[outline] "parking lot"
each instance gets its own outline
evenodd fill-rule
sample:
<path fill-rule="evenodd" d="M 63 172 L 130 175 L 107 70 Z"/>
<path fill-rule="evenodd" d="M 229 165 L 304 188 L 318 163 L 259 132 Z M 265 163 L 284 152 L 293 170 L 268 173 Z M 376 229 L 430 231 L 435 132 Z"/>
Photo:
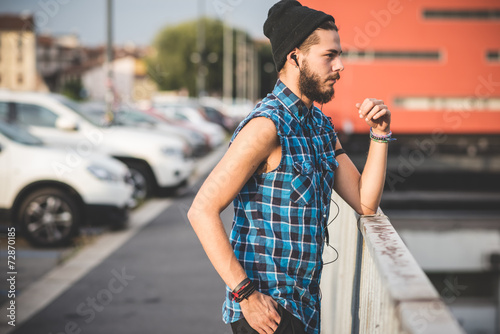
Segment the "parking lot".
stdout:
<path fill-rule="evenodd" d="M 211 267 L 189 224 L 185 215 L 195 193 L 206 175 L 225 152 L 226 144 L 204 157 L 197 160 L 195 170 L 187 185 L 174 195 L 149 199 L 131 212 L 128 227 L 120 231 L 113 231 L 105 227 L 97 227 L 83 229 L 74 246 L 58 248 L 33 248 L 22 237 L 16 237 L 16 307 L 15 328 L 2 322 L 1 333 L 64 333 L 79 329 L 83 332 L 106 333 L 112 324 L 116 328 L 117 319 L 122 323 L 119 327 L 121 333 L 135 333 L 139 330 L 127 326 L 127 319 L 133 314 L 149 323 L 147 332 L 157 332 L 161 322 L 167 317 L 172 318 L 165 323 L 173 324 L 178 323 L 180 328 L 175 333 L 192 333 L 192 328 L 175 320 L 180 313 L 189 320 L 188 308 L 206 308 L 200 315 L 213 323 L 213 333 L 223 333 L 217 302 L 224 285 Z M 8 316 L 9 299 L 6 295 L 9 289 L 8 284 L 2 288 L 2 318 Z M 7 235 L 2 235 L 2 266 L 7 273 L 6 256 Z M 194 302 L 197 290 L 204 300 Z M 230 223 L 231 214 L 229 209 L 225 223 Z M 145 325 L 141 320 L 137 324 Z M 98 304 L 91 304 L 92 299 Z"/>

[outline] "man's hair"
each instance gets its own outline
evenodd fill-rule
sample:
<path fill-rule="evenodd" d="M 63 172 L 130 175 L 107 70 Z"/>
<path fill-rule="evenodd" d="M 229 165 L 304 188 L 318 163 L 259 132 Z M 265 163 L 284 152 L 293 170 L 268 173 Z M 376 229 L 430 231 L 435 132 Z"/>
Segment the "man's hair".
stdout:
<path fill-rule="evenodd" d="M 307 54 L 312 46 L 319 43 L 320 39 L 316 32 L 319 29 L 335 31 L 338 31 L 338 28 L 333 21 L 326 21 L 320 25 L 315 31 L 306 38 L 298 48 L 303 52 Z"/>

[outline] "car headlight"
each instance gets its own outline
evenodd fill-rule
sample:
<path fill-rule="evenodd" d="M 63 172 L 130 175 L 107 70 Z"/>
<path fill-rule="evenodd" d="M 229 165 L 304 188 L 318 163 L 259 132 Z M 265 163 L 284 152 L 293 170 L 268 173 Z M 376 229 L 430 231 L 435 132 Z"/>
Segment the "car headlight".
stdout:
<path fill-rule="evenodd" d="M 174 147 L 163 147 L 161 150 L 161 151 L 164 155 L 171 156 L 183 157 L 184 155 L 182 149 Z"/>
<path fill-rule="evenodd" d="M 91 165 L 87 167 L 87 170 L 94 176 L 100 180 L 107 181 L 117 182 L 121 178 L 117 175 L 105 168 L 101 166 L 95 165 Z"/>

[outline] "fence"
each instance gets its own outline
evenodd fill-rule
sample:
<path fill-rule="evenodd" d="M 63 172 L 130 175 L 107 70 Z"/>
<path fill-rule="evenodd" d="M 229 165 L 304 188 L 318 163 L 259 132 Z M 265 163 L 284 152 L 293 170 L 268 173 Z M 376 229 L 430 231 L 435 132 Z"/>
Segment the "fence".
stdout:
<path fill-rule="evenodd" d="M 371 334 L 390 334 L 394 333 L 409 334 L 463 334 L 464 332 L 401 239 L 387 217 L 380 212 L 373 216 L 358 216 L 344 201 L 335 194 L 332 198 L 339 206 L 332 204 L 330 218 L 337 216 L 329 226 L 330 242 L 339 252 L 338 260 L 331 264 L 325 265 L 321 286 L 322 292 L 322 334 L 366 333 Z M 325 247 L 324 261 L 327 262 L 337 257 L 331 248 Z"/>

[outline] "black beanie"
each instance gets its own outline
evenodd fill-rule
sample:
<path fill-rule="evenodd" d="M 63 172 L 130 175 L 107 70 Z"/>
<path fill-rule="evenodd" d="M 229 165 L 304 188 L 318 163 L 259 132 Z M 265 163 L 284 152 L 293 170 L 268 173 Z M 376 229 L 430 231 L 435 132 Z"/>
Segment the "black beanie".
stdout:
<path fill-rule="evenodd" d="M 273 56 L 278 73 L 284 65 L 288 54 L 296 47 L 300 46 L 305 39 L 323 23 L 326 21 L 335 21 L 333 17 L 321 11 L 318 11 L 302 5 L 297 1 L 293 0 L 281 0 L 270 8 L 266 22 L 264 24 L 264 34 L 270 39 L 272 48 Z"/>

